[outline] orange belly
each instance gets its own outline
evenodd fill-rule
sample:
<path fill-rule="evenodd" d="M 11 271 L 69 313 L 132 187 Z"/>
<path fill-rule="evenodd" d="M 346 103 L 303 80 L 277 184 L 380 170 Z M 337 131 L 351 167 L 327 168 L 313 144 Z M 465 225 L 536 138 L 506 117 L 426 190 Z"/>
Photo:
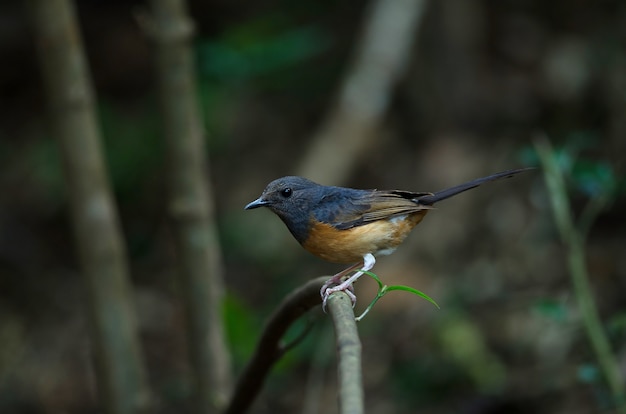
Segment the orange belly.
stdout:
<path fill-rule="evenodd" d="M 389 219 L 375 221 L 348 229 L 339 230 L 329 224 L 319 223 L 312 225 L 307 240 L 301 244 L 309 252 L 321 258 L 330 262 L 346 264 L 355 263 L 361 261 L 364 255 L 368 253 L 375 254 L 390 254 L 401 244 L 411 231 L 423 218 L 429 210 L 423 210 L 410 214 Z"/>

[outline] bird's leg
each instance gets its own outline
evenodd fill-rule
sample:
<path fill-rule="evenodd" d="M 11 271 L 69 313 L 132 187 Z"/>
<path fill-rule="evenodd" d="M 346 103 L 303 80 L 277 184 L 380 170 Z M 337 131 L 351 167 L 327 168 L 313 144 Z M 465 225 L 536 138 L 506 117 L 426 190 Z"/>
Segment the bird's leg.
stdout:
<path fill-rule="evenodd" d="M 360 262 L 354 265 L 332 277 L 330 280 L 325 283 L 320 292 L 323 300 L 323 308 L 325 309 L 327 299 L 333 292 L 343 291 L 351 298 L 353 308 L 356 302 L 356 297 L 352 291 L 352 284 L 367 271 L 369 271 L 375 265 L 375 257 L 370 253 L 363 256 L 363 266 L 350 277 L 336 286 L 330 288 L 330 285 L 340 282 L 343 277 L 361 266 Z"/>
<path fill-rule="evenodd" d="M 363 265 L 359 262 L 340 272 L 331 277 L 330 279 L 325 282 L 320 291 L 320 294 L 323 298 L 326 291 L 329 288 L 333 285 L 338 285 L 342 283 L 342 279 L 347 275 L 358 269 Z"/>

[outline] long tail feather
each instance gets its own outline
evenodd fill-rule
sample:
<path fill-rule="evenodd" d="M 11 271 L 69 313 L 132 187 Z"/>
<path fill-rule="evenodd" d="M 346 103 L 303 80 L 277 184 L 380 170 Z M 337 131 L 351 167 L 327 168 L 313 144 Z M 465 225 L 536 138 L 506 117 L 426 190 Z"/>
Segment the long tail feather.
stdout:
<path fill-rule="evenodd" d="M 504 171 L 480 178 L 446 189 L 437 192 L 432 195 L 423 196 L 418 198 L 420 204 L 431 205 L 435 203 L 479 186 L 485 183 L 504 178 L 509 178 L 526 171 L 532 170 L 535 168 L 522 168 L 520 169 L 515 169 Z"/>

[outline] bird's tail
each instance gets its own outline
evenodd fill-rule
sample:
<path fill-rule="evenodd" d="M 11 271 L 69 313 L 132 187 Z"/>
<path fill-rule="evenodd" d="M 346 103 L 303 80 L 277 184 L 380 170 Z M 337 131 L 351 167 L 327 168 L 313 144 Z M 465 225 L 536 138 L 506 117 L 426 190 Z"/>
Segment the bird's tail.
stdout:
<path fill-rule="evenodd" d="M 520 173 L 534 169 L 535 168 L 522 168 L 520 169 L 515 169 L 504 171 L 480 178 L 446 189 L 437 192 L 431 195 L 424 196 L 418 198 L 420 204 L 431 205 L 437 202 L 451 197 L 458 194 L 477 187 L 485 183 L 504 178 L 508 178 Z"/>

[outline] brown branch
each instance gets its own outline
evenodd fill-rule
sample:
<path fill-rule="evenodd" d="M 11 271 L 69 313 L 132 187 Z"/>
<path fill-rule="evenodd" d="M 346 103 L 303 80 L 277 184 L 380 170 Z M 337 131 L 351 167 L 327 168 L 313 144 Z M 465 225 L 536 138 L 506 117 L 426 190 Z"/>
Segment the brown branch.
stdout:
<path fill-rule="evenodd" d="M 108 413 L 131 414 L 148 408 L 149 399 L 142 365 L 134 312 L 131 301 L 131 290 L 124 246 L 104 164 L 95 112 L 94 97 L 73 7 L 69 0 L 31 0 L 29 4 L 32 17 L 44 83 L 60 148 L 70 201 L 71 216 L 81 268 L 86 281 L 89 298 L 90 323 L 93 331 L 98 377 L 101 393 L 100 397 Z"/>
<path fill-rule="evenodd" d="M 194 26 L 188 15 L 184 0 L 151 0 L 152 20 L 143 20 L 144 26 L 156 44 L 156 59 L 165 137 L 169 159 L 169 212 L 175 224 L 175 230 L 181 265 L 181 286 L 185 300 L 188 338 L 196 384 L 195 393 L 199 413 L 214 412 L 215 408 L 223 407 L 230 392 L 231 384 L 230 357 L 226 344 L 221 316 L 222 284 L 223 271 L 221 253 L 214 216 L 214 204 L 208 173 L 203 134 L 196 93 L 195 75 L 191 41 Z"/>
<path fill-rule="evenodd" d="M 328 300 L 327 305 L 335 327 L 338 358 L 339 396 L 340 414 L 362 414 L 364 410 L 364 396 L 362 383 L 361 360 L 361 345 L 356 325 L 355 317 L 350 299 L 344 292 L 338 292 L 331 295 Z"/>
<path fill-rule="evenodd" d="M 312 139 L 310 147 L 304 152 L 305 156 L 298 169 L 298 174 L 318 182 L 329 184 L 340 184 L 346 180 L 363 153 L 369 149 L 384 115 L 388 108 L 394 86 L 402 74 L 407 63 L 425 5 L 426 0 L 373 0 L 364 23 L 363 32 L 353 58 L 353 62 L 340 86 L 335 104 Z"/>
<path fill-rule="evenodd" d="M 260 391 L 271 368 L 293 344 L 284 345 L 280 341 L 292 323 L 315 306 L 322 305 L 319 292 L 322 285 L 327 281 L 329 277 L 322 277 L 312 280 L 295 290 L 285 298 L 270 317 L 264 329 L 253 355 L 241 375 L 225 414 L 241 414 L 247 411 Z M 363 414 L 363 395 L 361 373 L 361 347 L 350 299 L 345 293 L 339 292 L 331 295 L 328 301 L 328 310 L 332 317 L 336 333 L 339 364 L 339 397 L 341 414 Z"/>
<path fill-rule="evenodd" d="M 281 344 L 281 339 L 292 323 L 315 306 L 321 306 L 320 289 L 328 277 L 321 277 L 312 280 L 295 290 L 285 298 L 270 317 L 265 327 L 252 357 L 240 376 L 225 414 L 240 414 L 246 412 L 260 391 L 264 381 L 274 363 L 281 358 L 288 347 Z"/>

